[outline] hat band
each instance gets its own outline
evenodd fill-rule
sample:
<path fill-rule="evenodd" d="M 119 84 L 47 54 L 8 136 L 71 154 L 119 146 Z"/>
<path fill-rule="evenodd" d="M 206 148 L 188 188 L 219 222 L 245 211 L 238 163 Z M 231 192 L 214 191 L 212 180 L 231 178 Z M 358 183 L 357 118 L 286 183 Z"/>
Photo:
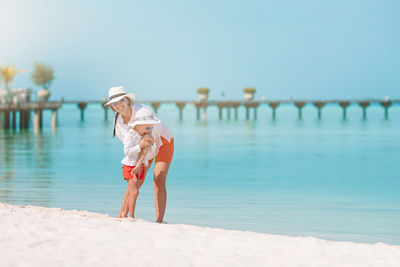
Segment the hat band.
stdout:
<path fill-rule="evenodd" d="M 109 98 L 111 100 L 118 97 L 126 95 L 126 93 L 122 93 L 114 95 Z"/>

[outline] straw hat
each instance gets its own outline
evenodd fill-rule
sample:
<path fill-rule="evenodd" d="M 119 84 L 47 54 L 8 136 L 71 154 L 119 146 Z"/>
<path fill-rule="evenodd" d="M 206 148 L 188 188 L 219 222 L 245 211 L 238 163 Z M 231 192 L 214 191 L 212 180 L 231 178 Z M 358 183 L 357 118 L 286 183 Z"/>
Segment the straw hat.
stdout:
<path fill-rule="evenodd" d="M 147 107 L 142 107 L 136 112 L 134 122 L 129 124 L 129 126 L 133 127 L 137 125 L 150 124 L 158 124 L 162 122 L 157 118 L 157 117 L 152 110 Z"/>
<path fill-rule="evenodd" d="M 135 99 L 135 97 L 133 93 L 126 93 L 126 92 L 123 88 L 123 86 L 118 86 L 120 87 L 114 87 L 110 88 L 108 93 L 109 97 L 109 101 L 103 106 L 107 107 L 112 103 L 118 102 L 120 100 L 125 97 L 128 97 L 131 101 L 132 103 Z"/>

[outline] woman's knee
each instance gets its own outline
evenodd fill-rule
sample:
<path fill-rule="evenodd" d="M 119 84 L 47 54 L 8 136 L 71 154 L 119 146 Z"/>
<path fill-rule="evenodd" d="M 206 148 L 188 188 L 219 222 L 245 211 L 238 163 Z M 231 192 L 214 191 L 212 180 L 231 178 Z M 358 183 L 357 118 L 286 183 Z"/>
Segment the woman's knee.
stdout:
<path fill-rule="evenodd" d="M 165 190 L 165 179 L 161 178 L 163 177 L 158 177 L 158 179 L 155 175 L 153 182 L 153 186 L 156 191 L 161 190 Z"/>

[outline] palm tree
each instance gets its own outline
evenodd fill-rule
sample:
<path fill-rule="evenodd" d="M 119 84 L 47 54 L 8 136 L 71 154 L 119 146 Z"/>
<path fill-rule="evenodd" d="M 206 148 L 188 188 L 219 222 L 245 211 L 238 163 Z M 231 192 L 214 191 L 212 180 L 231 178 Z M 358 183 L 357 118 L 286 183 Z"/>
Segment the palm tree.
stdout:
<path fill-rule="evenodd" d="M 17 70 L 15 69 L 15 65 L 9 66 L 11 65 L 0 66 L 0 75 L 3 80 L 3 81 L 7 90 L 9 89 L 9 85 L 13 80 L 16 75 L 16 74 L 24 72 L 26 72 L 26 70 Z"/>

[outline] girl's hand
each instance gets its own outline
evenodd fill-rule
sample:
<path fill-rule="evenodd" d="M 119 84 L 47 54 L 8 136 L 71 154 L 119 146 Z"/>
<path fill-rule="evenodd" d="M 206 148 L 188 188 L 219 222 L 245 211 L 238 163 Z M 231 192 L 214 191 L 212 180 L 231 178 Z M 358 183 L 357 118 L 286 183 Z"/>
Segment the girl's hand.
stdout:
<path fill-rule="evenodd" d="M 142 138 L 139 144 L 141 149 L 142 149 L 153 144 L 153 141 L 149 138 Z"/>
<path fill-rule="evenodd" d="M 132 169 L 131 173 L 133 177 L 133 181 L 136 182 L 137 182 L 138 179 L 136 178 L 139 176 L 140 170 L 142 168 L 138 168 L 138 166 L 137 166 L 133 169 Z"/>

